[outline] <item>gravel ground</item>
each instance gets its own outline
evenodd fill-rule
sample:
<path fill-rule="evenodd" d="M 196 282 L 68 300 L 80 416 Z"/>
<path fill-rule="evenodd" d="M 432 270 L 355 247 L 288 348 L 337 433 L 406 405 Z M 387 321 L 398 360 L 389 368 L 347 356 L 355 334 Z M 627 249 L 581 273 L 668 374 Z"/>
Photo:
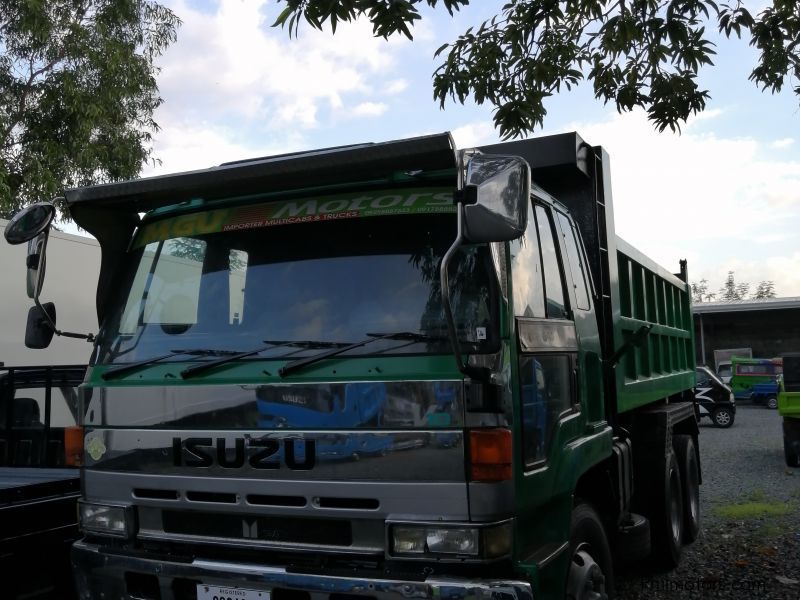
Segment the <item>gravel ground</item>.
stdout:
<path fill-rule="evenodd" d="M 761 406 L 739 404 L 737 410 L 735 424 L 729 429 L 714 428 L 707 419 L 701 423 L 700 444 L 703 483 L 701 487 L 701 534 L 692 545 L 684 547 L 682 564 L 670 573 L 658 573 L 641 566 L 633 566 L 617 577 L 618 597 L 622 600 L 649 600 L 685 598 L 764 599 L 799 599 L 800 595 L 800 469 L 786 468 L 783 455 L 781 419 L 778 414 Z"/>

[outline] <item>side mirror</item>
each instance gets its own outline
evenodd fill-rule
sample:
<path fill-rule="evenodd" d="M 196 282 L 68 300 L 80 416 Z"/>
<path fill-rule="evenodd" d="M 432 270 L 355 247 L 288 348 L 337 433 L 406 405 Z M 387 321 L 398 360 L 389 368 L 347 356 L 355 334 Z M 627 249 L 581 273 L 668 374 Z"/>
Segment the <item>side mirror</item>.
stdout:
<path fill-rule="evenodd" d="M 47 202 L 43 202 L 28 206 L 15 214 L 6 227 L 4 235 L 9 244 L 16 245 L 30 241 L 37 237 L 48 229 L 56 214 L 56 210 L 53 204 Z"/>
<path fill-rule="evenodd" d="M 26 289 L 28 297 L 32 299 L 38 296 L 41 292 L 44 280 L 46 262 L 45 257 L 46 241 L 47 233 L 40 233 L 37 237 L 28 241 L 28 248 L 26 260 L 27 273 L 26 282 Z"/>
<path fill-rule="evenodd" d="M 27 320 L 25 338 L 25 347 L 33 349 L 43 349 L 49 346 L 55 333 L 56 313 L 55 306 L 51 301 L 43 304 L 34 306 L 29 309 Z"/>
<path fill-rule="evenodd" d="M 51 203 L 44 202 L 31 205 L 21 210 L 11 219 L 6 227 L 4 235 L 9 244 L 16 245 L 28 242 L 28 249 L 26 261 L 27 273 L 26 287 L 28 297 L 34 299 L 38 297 L 42 286 L 45 267 L 45 254 L 47 242 L 48 230 L 56 214 L 55 206 Z"/>
<path fill-rule="evenodd" d="M 464 201 L 463 234 L 466 241 L 474 243 L 510 241 L 518 238 L 524 233 L 527 226 L 528 208 L 530 201 L 531 186 L 530 169 L 526 161 L 519 157 L 513 156 L 483 155 L 478 154 L 471 159 L 467 166 L 464 190 Z"/>
<path fill-rule="evenodd" d="M 467 364 L 462 356 L 449 296 L 448 266 L 455 253 L 464 242 L 473 243 L 504 242 L 516 239 L 523 235 L 526 229 L 530 202 L 531 186 L 530 167 L 524 159 L 516 156 L 486 155 L 465 152 L 461 154 L 461 161 L 471 158 L 467 164 L 463 187 L 456 196 L 458 221 L 458 233 L 456 239 L 443 257 L 440 266 L 441 297 L 453 351 L 459 370 L 470 378 L 487 383 L 491 374 L 491 369 Z"/>

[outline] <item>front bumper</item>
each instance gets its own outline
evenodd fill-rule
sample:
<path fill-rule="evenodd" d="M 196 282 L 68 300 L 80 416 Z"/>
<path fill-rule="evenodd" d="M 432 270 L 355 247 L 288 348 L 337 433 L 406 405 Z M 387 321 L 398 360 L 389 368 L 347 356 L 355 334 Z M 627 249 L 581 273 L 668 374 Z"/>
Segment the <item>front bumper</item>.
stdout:
<path fill-rule="evenodd" d="M 272 591 L 276 600 L 282 595 L 287 598 L 301 598 L 298 592 L 310 600 L 358 599 L 371 600 L 534 600 L 530 583 L 520 581 L 471 580 L 460 578 L 429 578 L 424 581 L 410 581 L 293 573 L 279 567 L 209 560 L 195 560 L 189 563 L 160 561 L 139 556 L 120 555 L 103 552 L 98 545 L 80 541 L 73 546 L 72 557 L 78 593 L 80 600 L 136 599 L 141 600 L 196 600 L 196 584 L 204 584 Z"/>

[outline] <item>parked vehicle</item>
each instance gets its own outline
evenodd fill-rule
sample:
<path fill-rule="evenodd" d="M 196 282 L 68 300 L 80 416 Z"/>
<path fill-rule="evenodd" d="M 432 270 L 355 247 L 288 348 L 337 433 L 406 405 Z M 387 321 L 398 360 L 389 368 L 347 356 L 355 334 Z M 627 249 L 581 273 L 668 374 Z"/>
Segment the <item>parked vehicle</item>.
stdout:
<path fill-rule="evenodd" d="M 84 537 L 74 545 L 73 558 L 81 598 L 199 599 L 222 597 L 331 600 L 601 598 L 614 592 L 613 560 L 651 558 L 660 567 L 677 565 L 683 544 L 698 536 L 700 475 L 693 391 L 695 383 L 693 326 L 685 261 L 676 277 L 615 236 L 608 155 L 572 133 L 458 151 L 448 133 L 380 144 L 357 145 L 232 163 L 208 170 L 65 191 L 74 220 L 98 238 L 104 254 L 96 304 L 101 325 L 84 387 L 84 466 L 80 519 Z M 22 211 L 8 227 L 17 242 L 46 235 L 52 209 L 42 204 Z M 36 295 L 27 337 L 31 345 L 47 346 L 56 328 L 55 311 Z"/>
<path fill-rule="evenodd" d="M 18 284 L 0 286 L 0 449 L 0 568 L 4 595 L 14 598 L 50 598 L 57 600 L 75 597 L 68 547 L 79 535 L 77 524 L 77 501 L 80 485 L 77 465 L 82 456 L 82 432 L 75 428 L 79 423 L 77 388 L 84 378 L 85 366 L 73 366 L 76 360 L 87 361 L 90 347 L 85 341 L 63 337 L 46 349 L 28 349 L 23 343 L 30 301 L 25 291 L 33 293 L 35 269 L 27 269 L 39 252 L 35 242 L 29 247 L 0 244 L 0 270 L 6 279 Z M 53 231 L 49 233 L 49 271 L 47 295 L 59 304 L 60 317 L 88 331 L 96 328 L 95 287 L 100 268 L 100 246 L 94 239 Z M 8 221 L 0 219 L 0 231 L 5 233 Z M 37 567 L 33 576 L 31 567 L 34 563 Z"/>
<path fill-rule="evenodd" d="M 780 382 L 781 389 L 778 398 L 778 410 L 783 419 L 783 435 L 785 459 L 787 465 L 791 467 L 800 467 L 800 353 L 783 354 L 783 376 Z"/>
<path fill-rule="evenodd" d="M 82 432 L 76 426 L 78 415 L 77 387 L 83 379 L 85 367 L 0 367 L 0 570 L 3 574 L 4 594 L 11 598 L 72 598 L 75 594 L 69 559 L 69 546 L 79 537 L 77 517 L 77 500 L 80 494 L 78 466 L 82 457 Z M 45 566 L 32 575 L 30 567 L 33 562 Z"/>
<path fill-rule="evenodd" d="M 31 297 L 26 292 L 33 294 L 32 279 L 20 286 L 31 272 L 26 267 L 27 249 L 25 244 L 13 246 L 0 241 L 0 271 L 7 281 L 14 281 L 18 284 L 0 286 L 0 361 L 6 365 L 71 365 L 77 362 L 85 362 L 91 350 L 91 346 L 81 339 L 60 337 L 45 349 L 29 349 L 23 343 Z M 96 297 L 95 293 L 100 267 L 100 246 L 93 238 L 69 234 L 59 231 L 51 231 L 48 236 L 47 286 L 43 293 L 59 307 L 59 318 L 80 330 L 97 331 Z M 4 233 L 8 221 L 0 219 L 0 233 Z M 31 255 L 36 255 L 35 248 L 30 248 Z"/>
<path fill-rule="evenodd" d="M 724 384 L 729 384 L 732 373 L 731 360 L 733 357 L 746 358 L 752 358 L 752 348 L 735 348 L 733 349 L 718 349 L 714 350 L 714 359 L 715 369 L 717 374 Z"/>
<path fill-rule="evenodd" d="M 734 424 L 736 410 L 735 399 L 730 387 L 724 384 L 718 376 L 706 366 L 697 366 L 696 371 L 696 378 L 695 397 L 698 413 L 698 419 L 705 417 L 709 418 L 717 427 L 726 428 L 730 427 Z"/>
<path fill-rule="evenodd" d="M 724 384 L 730 385 L 730 381 L 732 376 L 732 369 L 731 360 L 721 361 L 718 366 L 717 371 L 717 375 Z"/>
<path fill-rule="evenodd" d="M 777 398 L 779 390 L 778 379 L 782 372 L 782 359 L 738 358 L 732 358 L 732 375 L 730 386 L 736 398 L 749 400 L 754 403 L 763 404 L 771 409 L 777 408 Z"/>

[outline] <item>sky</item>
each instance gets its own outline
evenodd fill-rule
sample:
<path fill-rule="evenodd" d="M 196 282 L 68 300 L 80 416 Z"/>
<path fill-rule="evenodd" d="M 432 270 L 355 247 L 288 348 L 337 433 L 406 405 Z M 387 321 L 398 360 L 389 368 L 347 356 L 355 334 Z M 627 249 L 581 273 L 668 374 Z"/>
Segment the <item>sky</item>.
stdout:
<path fill-rule="evenodd" d="M 499 11 L 503 1 L 479 0 L 451 19 L 445 10 L 427 11 L 413 32 L 415 40 L 373 38 L 369 22 L 340 25 L 335 35 L 301 26 L 298 38 L 290 38 L 286 30 L 270 27 L 284 5 L 271 0 L 161 0 L 183 20 L 176 41 L 159 60 L 158 84 L 164 102 L 155 115 L 161 129 L 156 135 L 153 152 L 161 164 L 146 166 L 143 176 L 204 168 L 231 160 L 368 141 L 377 142 L 451 130 L 459 148 L 497 141 L 490 106 L 446 104 L 443 111 L 432 97 L 431 76 L 439 62 L 433 57 L 436 48 Z M 775 281 L 778 296 L 800 296 L 800 107 L 791 80 L 780 94 L 763 93 L 747 79 L 758 54 L 743 40 L 718 40 L 716 65 L 701 72 L 700 83 L 712 92 L 705 111 L 682 127 L 682 133 L 657 132 L 640 111 L 622 115 L 594 98 L 589 83 L 549 99 L 544 129 L 533 135 L 577 131 L 589 144 L 604 146 L 610 157 L 617 234 L 674 273 L 681 258 L 688 258 L 690 281 L 708 280 L 709 291 L 717 291 L 731 269 L 739 282 Z"/>

